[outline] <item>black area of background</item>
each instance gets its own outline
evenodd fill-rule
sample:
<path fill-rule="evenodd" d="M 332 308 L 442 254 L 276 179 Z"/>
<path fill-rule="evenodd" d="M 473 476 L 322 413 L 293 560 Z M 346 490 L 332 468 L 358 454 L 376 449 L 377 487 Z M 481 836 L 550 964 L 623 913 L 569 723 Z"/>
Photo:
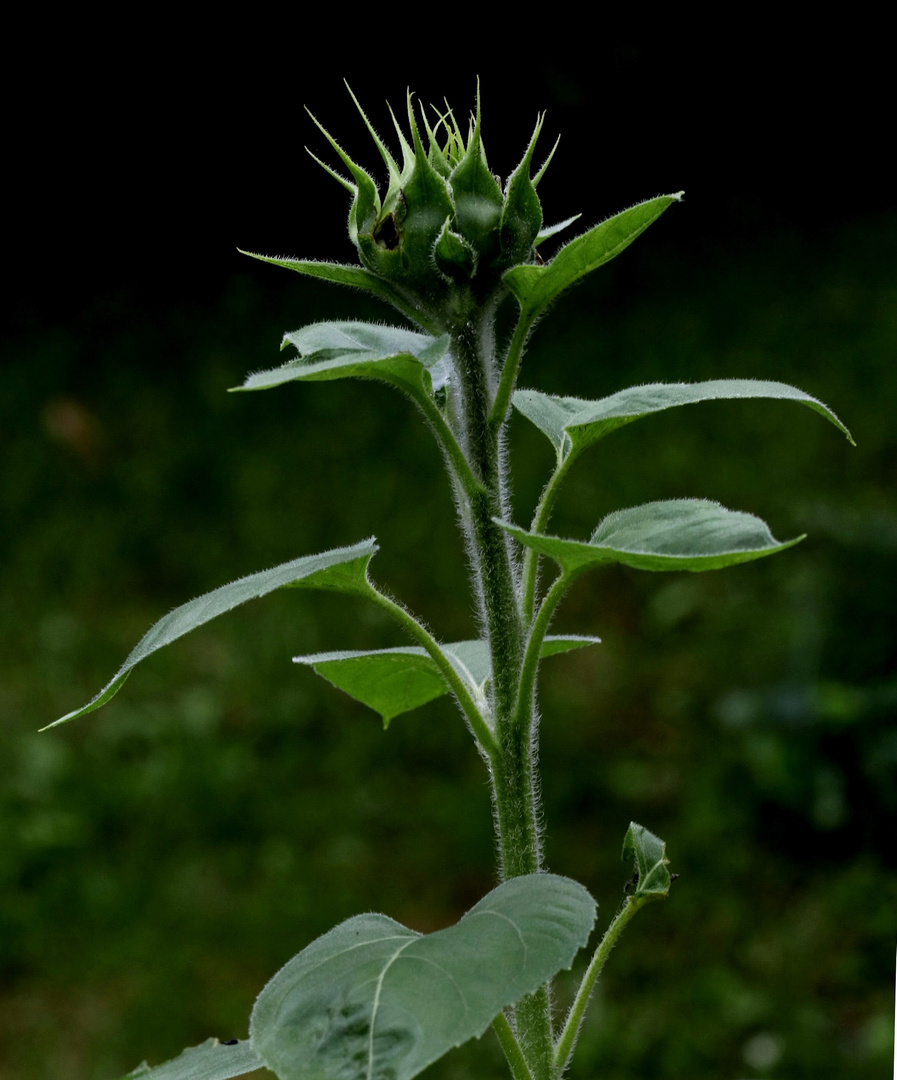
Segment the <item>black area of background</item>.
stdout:
<path fill-rule="evenodd" d="M 811 29 L 708 21 L 687 26 L 672 18 L 608 27 L 593 14 L 559 27 L 543 12 L 527 26 L 523 13 L 494 12 L 498 25 L 484 29 L 472 15 L 391 11 L 327 12 L 318 8 L 268 20 L 256 13 L 192 28 L 138 18 L 131 27 L 73 17 L 48 29 L 34 23 L 11 41 L 7 94 L 8 194 L 6 320 L 16 330 L 69 319 L 98 293 L 128 290 L 135 305 L 154 311 L 179 301 L 209 302 L 232 276 L 250 270 L 235 248 L 295 256 L 355 261 L 347 236 L 333 228 L 347 209 L 347 193 L 309 162 L 304 145 L 335 165 L 335 156 L 302 108 L 306 105 L 380 181 L 384 170 L 342 83 L 348 79 L 380 132 L 396 149 L 385 100 L 401 114 L 407 87 L 425 102 L 448 102 L 464 118 L 481 81 L 485 139 L 493 170 L 505 176 L 519 160 L 539 110 L 548 110 L 541 151 L 562 135 L 558 155 L 539 192 L 551 221 L 581 211 L 585 226 L 653 194 L 685 189 L 687 206 L 654 240 L 693 262 L 715 248 L 784 229 L 807 239 L 850 217 L 865 216 L 896 205 L 886 120 L 893 95 L 889 65 L 872 29 L 818 21 Z"/>

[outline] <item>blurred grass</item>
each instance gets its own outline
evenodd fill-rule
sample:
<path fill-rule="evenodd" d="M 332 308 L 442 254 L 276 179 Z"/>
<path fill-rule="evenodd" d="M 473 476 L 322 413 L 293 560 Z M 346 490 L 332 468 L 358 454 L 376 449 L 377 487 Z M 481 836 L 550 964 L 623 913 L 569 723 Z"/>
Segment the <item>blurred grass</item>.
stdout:
<path fill-rule="evenodd" d="M 393 625 L 348 599 L 283 594 L 237 612 L 156 657 L 103 712 L 43 736 L 36 728 L 91 697 L 153 620 L 181 601 L 246 572 L 377 533 L 382 545 L 373 573 L 449 641 L 472 634 L 463 560 L 437 452 L 404 400 L 375 384 L 334 384 L 228 396 L 247 370 L 275 363 L 281 331 L 321 318 L 388 316 L 352 295 L 252 269 L 233 282 L 216 309 L 148 310 L 126 293 L 101 298 L 72 325 L 35 328 L 4 344 L 0 518 L 3 658 L 0 685 L 0 1080 L 110 1080 L 146 1057 L 156 1063 L 209 1036 L 243 1036 L 254 995 L 274 970 L 313 937 L 354 912 L 377 909 L 424 931 L 450 923 L 495 883 L 487 779 L 462 727 L 445 701 L 398 719 L 384 735 L 377 718 L 288 661 L 299 652 L 399 644 Z M 783 556 L 712 575 L 642 575 L 622 569 L 591 577 L 564 604 L 556 628 L 602 635 L 603 646 L 552 661 L 543 671 L 543 763 L 549 868 L 581 879 L 599 899 L 604 926 L 628 876 L 617 855 L 630 818 L 664 836 L 679 879 L 670 902 L 645 911 L 613 955 L 577 1055 L 573 1076 L 861 1078 L 888 1067 L 896 901 L 897 747 L 894 613 L 897 305 L 897 217 L 855 223 L 810 242 L 794 236 L 680 266 L 664 255 L 622 258 L 561 302 L 533 340 L 522 382 L 548 391 L 596 397 L 635 382 L 737 376 L 790 381 L 829 403 L 855 433 L 856 451 L 812 412 L 782 405 L 724 404 L 684 409 L 628 427 L 595 450 L 570 479 L 553 529 L 585 536 L 608 510 L 650 499 L 701 495 L 763 516 L 781 539 L 807 530 L 810 539 Z M 512 430 L 519 519 L 526 522 L 549 463 L 548 445 L 518 417 Z M 501 1059 L 488 1037 L 432 1069 L 439 1077 L 498 1074 Z"/>

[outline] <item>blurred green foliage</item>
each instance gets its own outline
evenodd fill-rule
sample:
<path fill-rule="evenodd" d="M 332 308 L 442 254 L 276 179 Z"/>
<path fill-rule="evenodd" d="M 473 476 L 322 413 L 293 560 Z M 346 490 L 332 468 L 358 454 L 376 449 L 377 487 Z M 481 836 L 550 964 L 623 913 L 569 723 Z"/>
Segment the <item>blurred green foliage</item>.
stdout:
<path fill-rule="evenodd" d="M 246 607 L 152 659 L 104 712 L 42 736 L 35 729 L 90 698 L 164 610 L 243 573 L 376 534 L 383 545 L 373 572 L 447 641 L 471 636 L 463 560 L 437 452 L 406 402 L 378 384 L 336 384 L 227 396 L 247 371 L 276 363 L 280 333 L 318 318 L 387 317 L 354 295 L 249 267 L 212 309 L 147 310 L 133 294 L 102 296 L 71 325 L 34 329 L 6 342 L 2 397 L 0 761 L 0 1080 L 108 1080 L 148 1057 L 156 1063 L 209 1036 L 244 1036 L 253 995 L 286 959 L 345 916 L 376 909 L 423 931 L 449 924 L 495 884 L 487 779 L 460 721 L 446 700 L 399 718 L 384 734 L 378 718 L 289 661 L 297 653 L 400 644 L 385 617 L 345 598 L 286 593 Z M 574 1066 L 574 1076 L 864 1078 L 886 1068 L 891 1051 L 893 953 L 897 914 L 897 685 L 894 636 L 897 437 L 897 217 L 879 217 L 810 240 L 792 236 L 682 265 L 662 253 L 621 258 L 564 300 L 525 358 L 521 385 L 591 398 L 637 382 L 747 376 L 788 381 L 829 403 L 856 435 L 856 451 L 810 411 L 751 401 L 678 409 L 618 432 L 578 465 L 562 498 L 554 532 L 584 537 L 609 510 L 656 498 L 703 496 L 765 517 L 776 536 L 811 535 L 793 552 L 712 575 L 650 575 L 619 568 L 587 578 L 565 603 L 554 629 L 601 634 L 603 646 L 557 659 L 543 671 L 543 770 L 549 868 L 579 878 L 597 897 L 605 926 L 629 874 L 618 853 L 631 818 L 665 837 L 677 880 L 670 900 L 641 916 L 610 960 Z M 513 428 L 519 521 L 526 524 L 549 463 L 545 441 L 518 417 Z M 501 1057 L 489 1036 L 432 1069 L 434 1076 L 500 1075 Z"/>

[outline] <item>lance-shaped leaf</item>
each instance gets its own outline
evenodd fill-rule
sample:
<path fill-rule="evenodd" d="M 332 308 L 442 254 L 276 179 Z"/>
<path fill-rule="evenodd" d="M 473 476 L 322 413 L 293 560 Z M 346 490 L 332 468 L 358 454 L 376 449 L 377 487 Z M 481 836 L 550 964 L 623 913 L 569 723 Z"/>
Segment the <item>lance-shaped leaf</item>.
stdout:
<path fill-rule="evenodd" d="M 576 214 L 556 224 L 541 229 L 534 243 L 534 247 L 539 245 L 546 240 L 559 233 L 572 224 L 581 217 L 581 214 Z"/>
<path fill-rule="evenodd" d="M 669 862 L 666 857 L 664 841 L 642 826 L 632 822 L 625 836 L 622 855 L 623 860 L 633 859 L 637 881 L 631 895 L 637 898 L 659 898 L 667 896 L 670 888 L 671 879 L 667 867 Z"/>
<path fill-rule="evenodd" d="M 154 1068 L 144 1064 L 126 1075 L 122 1080 L 191 1080 L 227 1080 L 244 1075 L 263 1067 L 263 1063 L 247 1041 L 232 1043 L 221 1043 L 216 1039 L 210 1039 L 201 1045 L 187 1049 L 178 1057 Z"/>
<path fill-rule="evenodd" d="M 569 397 L 556 397 L 533 390 L 517 390 L 512 398 L 515 408 L 545 434 L 555 448 L 559 462 L 578 455 L 588 447 L 624 425 L 645 416 L 675 407 L 714 400 L 761 399 L 792 401 L 809 406 L 836 426 L 853 443 L 850 432 L 827 406 L 800 390 L 780 382 L 743 379 L 726 379 L 693 383 L 662 383 L 631 387 L 599 400 L 590 401 Z"/>
<path fill-rule="evenodd" d="M 286 334 L 281 348 L 293 345 L 300 355 L 277 368 L 250 375 L 239 390 L 263 389 L 294 381 L 328 381 L 353 377 L 378 379 L 394 385 L 414 398 L 431 397 L 434 391 L 442 388 L 451 376 L 450 340 L 447 334 L 437 337 L 391 326 L 346 321 L 316 323 Z"/>
<path fill-rule="evenodd" d="M 266 256 L 241 249 L 237 249 L 241 254 L 321 280 L 344 285 L 365 291 L 392 305 L 409 317 L 415 323 L 422 324 L 424 317 L 417 307 L 408 303 L 402 295 L 394 289 L 390 283 L 360 266 L 310 260 L 303 260 L 284 256 L 276 257 Z"/>
<path fill-rule="evenodd" d="M 653 502 L 609 514 L 598 526 L 588 543 L 529 532 L 499 520 L 504 529 L 526 546 L 555 560 L 567 576 L 607 563 L 621 563 L 640 569 L 660 571 L 677 570 L 702 571 L 716 569 L 756 559 L 788 548 L 800 541 L 803 536 L 782 543 L 775 540 L 762 520 L 748 513 L 728 510 L 712 500 L 682 499 Z"/>
<path fill-rule="evenodd" d="M 268 594 L 282 587 L 304 587 L 360 594 L 365 594 L 371 589 L 367 577 L 367 565 L 378 547 L 371 537 L 355 545 L 293 560 L 270 569 L 244 577 L 205 594 L 177 608 L 156 623 L 141 640 L 109 683 L 86 705 L 62 717 L 42 730 L 76 718 L 92 711 L 109 701 L 119 690 L 134 667 L 151 654 L 218 616 L 248 601 Z"/>
<path fill-rule="evenodd" d="M 328 652 L 295 657 L 294 662 L 310 666 L 333 685 L 380 714 L 386 729 L 393 718 L 448 693 L 450 689 L 433 660 L 422 647 L 409 646 L 382 650 Z M 485 684 L 491 676 L 491 664 L 487 642 L 472 640 L 440 646 L 478 704 L 485 701 Z M 546 636 L 540 653 L 543 658 L 598 643 L 598 638 L 580 635 Z"/>
<path fill-rule="evenodd" d="M 482 1034 L 500 1011 L 538 989 L 559 971 L 569 968 L 578 950 L 586 944 L 595 919 L 595 904 L 588 892 L 576 882 L 547 873 L 510 879 L 491 892 L 451 928 L 422 936 L 381 914 L 356 916 L 324 935 L 291 960 L 263 989 L 253 1011 L 250 1028 L 252 1045 L 266 1065 L 283 1080 L 409 1080 L 452 1048 Z"/>
<path fill-rule="evenodd" d="M 610 218 L 571 241 L 561 248 L 550 262 L 540 266 L 524 265 L 515 267 L 505 273 L 503 279 L 519 302 L 526 316 L 531 319 L 539 314 L 562 292 L 588 273 L 611 260 L 628 246 L 674 202 L 681 200 L 681 192 L 640 203 Z"/>

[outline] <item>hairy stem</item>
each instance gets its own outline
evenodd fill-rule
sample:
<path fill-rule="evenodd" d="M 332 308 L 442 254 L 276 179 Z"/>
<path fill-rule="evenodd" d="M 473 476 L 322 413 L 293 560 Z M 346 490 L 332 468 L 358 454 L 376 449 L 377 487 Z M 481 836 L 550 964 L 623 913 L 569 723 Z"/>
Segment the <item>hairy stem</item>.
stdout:
<path fill-rule="evenodd" d="M 493 1026 L 511 1070 L 514 1080 L 533 1080 L 533 1076 L 525 1059 L 520 1045 L 507 1018 L 504 1013 L 499 1013 L 493 1022 Z"/>
<path fill-rule="evenodd" d="M 513 391 L 515 386 L 524 348 L 534 321 L 521 310 L 502 370 L 498 388 L 490 412 L 490 423 L 496 428 L 506 421 Z"/>
<path fill-rule="evenodd" d="M 490 416 L 490 400 L 498 372 L 494 341 L 494 311 L 473 309 L 452 338 L 461 391 L 462 442 L 474 473 L 486 490 L 468 498 L 462 519 L 476 586 L 480 619 L 489 644 L 492 666 L 492 702 L 499 749 L 490 762 L 501 875 L 503 879 L 540 871 L 542 862 L 539 832 L 540 811 L 533 762 L 535 712 L 531 707 L 525 718 L 517 707 L 524 650 L 524 625 L 520 608 L 520 590 L 516 548 L 511 538 L 493 520 L 508 517 L 508 486 L 503 448 L 504 416 L 496 424 L 494 411 Z M 514 1013 L 517 1036 L 533 1080 L 551 1080 L 553 1064 L 553 1034 L 549 989 L 545 987 L 517 1004 Z M 526 332 L 521 331 L 514 364 L 516 369 Z"/>
<path fill-rule="evenodd" d="M 573 454 L 568 454 L 558 465 L 545 487 L 538 503 L 529 531 L 535 533 L 542 533 L 547 525 L 561 484 L 573 460 Z M 538 577 L 539 554 L 528 547 L 524 554 L 522 573 L 523 591 L 522 608 L 524 619 L 532 619 L 535 606 Z"/>
<path fill-rule="evenodd" d="M 591 994 L 610 953 L 626 926 L 639 909 L 656 897 L 651 896 L 639 897 L 628 896 L 604 935 L 595 952 L 578 990 L 576 997 L 571 1007 L 555 1049 L 554 1060 L 555 1071 L 558 1076 L 566 1069 L 574 1048 Z"/>
<path fill-rule="evenodd" d="M 488 759 L 494 760 L 499 748 L 495 736 L 486 719 L 476 705 L 466 685 L 429 631 L 402 606 L 394 601 L 369 583 L 370 589 L 369 595 L 374 602 L 389 613 L 427 652 L 434 661 L 456 698 L 463 713 L 481 748 Z"/>

